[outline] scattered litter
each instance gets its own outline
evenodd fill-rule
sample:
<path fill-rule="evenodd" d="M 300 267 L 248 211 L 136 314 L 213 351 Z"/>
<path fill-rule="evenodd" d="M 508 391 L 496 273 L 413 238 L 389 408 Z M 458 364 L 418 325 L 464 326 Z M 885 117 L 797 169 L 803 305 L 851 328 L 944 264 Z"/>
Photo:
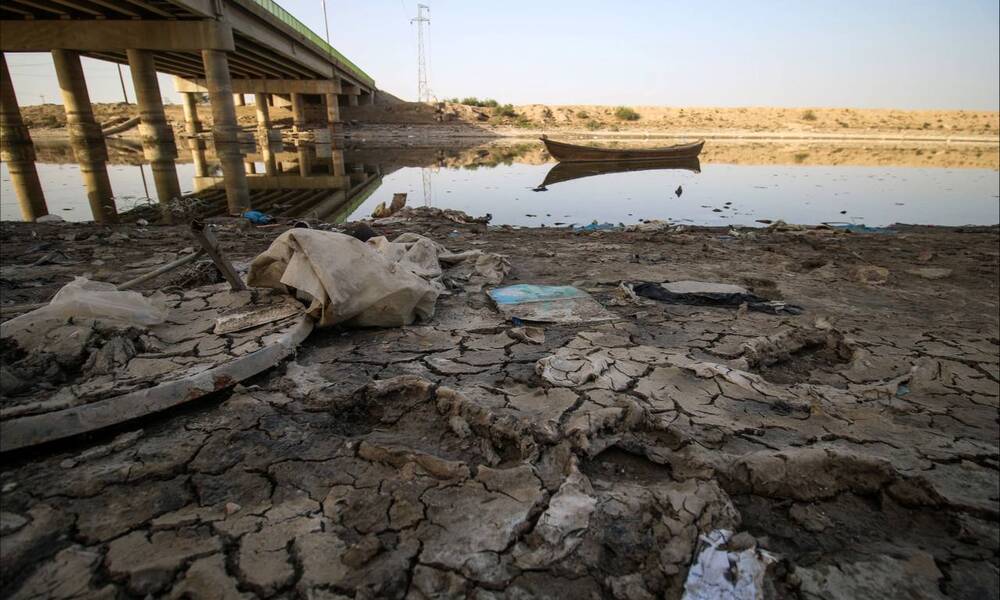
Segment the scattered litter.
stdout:
<path fill-rule="evenodd" d="M 603 231 L 616 230 L 622 228 L 621 224 L 617 225 L 612 223 L 598 223 L 596 220 L 588 225 L 583 226 L 573 225 L 573 231 L 586 232 Z"/>
<path fill-rule="evenodd" d="M 270 223 L 273 221 L 273 217 L 262 212 L 254 210 L 244 212 L 242 216 L 255 225 L 265 225 Z"/>
<path fill-rule="evenodd" d="M 585 292 L 573 286 L 555 286 L 523 284 L 488 290 L 499 311 L 507 318 L 528 322 L 577 323 L 612 320 L 618 317 L 609 311 Z"/>
<path fill-rule="evenodd" d="M 823 224 L 832 228 L 853 233 L 893 234 L 899 233 L 895 229 L 884 227 L 870 227 L 862 224 L 842 223 L 828 222 Z"/>
<path fill-rule="evenodd" d="M 390 258 L 371 245 L 344 234 L 310 229 L 292 229 L 281 234 L 268 249 L 252 261 L 247 281 L 252 286 L 282 289 L 289 285 L 310 303 L 307 313 L 318 321 L 318 326 L 329 326 L 344 322 L 359 326 L 391 327 L 412 324 L 416 319 L 426 320 L 433 316 L 439 291 L 427 281 Z"/>
<path fill-rule="evenodd" d="M 539 327 L 529 326 L 519 326 L 507 330 L 508 337 L 520 341 L 533 344 L 543 344 L 545 340 L 545 333 L 543 329 Z"/>
<path fill-rule="evenodd" d="M 950 277 L 953 273 L 952 269 L 944 268 L 922 267 L 924 268 L 919 268 L 908 270 L 907 273 L 924 279 L 935 280 L 944 279 Z"/>
<path fill-rule="evenodd" d="M 625 231 L 630 232 L 645 232 L 647 233 L 663 231 L 669 231 L 676 226 L 672 223 L 667 221 L 657 220 L 648 220 L 640 223 L 629 225 L 625 228 Z"/>
<path fill-rule="evenodd" d="M 745 288 L 736 285 L 694 281 L 661 282 L 644 282 L 632 285 L 632 289 L 637 295 L 673 304 L 738 307 L 745 302 L 749 310 L 774 314 L 800 314 L 803 308 L 780 301 L 770 301 L 752 294 Z"/>
<path fill-rule="evenodd" d="M 118 322 L 124 325 L 146 326 L 162 323 L 166 320 L 168 312 L 162 302 L 153 298 L 147 298 L 138 292 L 118 290 L 115 285 L 104 282 L 92 281 L 83 277 L 78 277 L 61 288 L 47 305 L 3 323 L 4 337 L 9 328 L 22 327 L 27 323 L 51 319 L 92 318 Z"/>
<path fill-rule="evenodd" d="M 756 542 L 744 534 L 734 536 L 732 531 L 719 529 L 699 537 L 701 544 L 701 549 L 689 571 L 682 600 L 764 600 L 764 579 L 768 566 L 777 561 L 776 556 L 756 547 Z M 750 539 L 749 543 L 738 543 L 743 536 Z M 727 549 L 731 545 L 736 547 Z"/>
<path fill-rule="evenodd" d="M 35 220 L 36 223 L 63 223 L 66 221 L 61 216 L 55 215 L 44 215 L 37 218 Z"/>
<path fill-rule="evenodd" d="M 223 334 L 235 332 L 280 320 L 289 317 L 300 314 L 303 310 L 303 305 L 289 297 L 285 302 L 281 302 L 222 315 L 216 319 L 213 334 Z"/>

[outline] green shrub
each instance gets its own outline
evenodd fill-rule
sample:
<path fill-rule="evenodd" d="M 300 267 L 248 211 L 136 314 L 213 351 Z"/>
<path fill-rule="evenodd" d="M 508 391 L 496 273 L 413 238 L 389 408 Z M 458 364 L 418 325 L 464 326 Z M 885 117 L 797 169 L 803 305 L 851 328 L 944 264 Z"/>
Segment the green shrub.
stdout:
<path fill-rule="evenodd" d="M 614 115 L 619 119 L 625 121 L 636 121 L 640 119 L 640 115 L 636 111 L 629 107 L 623 106 L 619 106 L 615 111 Z"/>
<path fill-rule="evenodd" d="M 535 122 L 523 115 L 519 115 L 515 120 L 513 124 L 515 127 L 527 129 L 534 128 L 537 126 Z"/>
<path fill-rule="evenodd" d="M 806 110 L 801 114 L 801 119 L 805 121 L 816 121 L 817 117 L 812 110 Z"/>
<path fill-rule="evenodd" d="M 601 123 L 595 120 L 589 120 L 585 125 L 588 130 L 597 130 L 601 128 L 602 127 Z"/>
<path fill-rule="evenodd" d="M 498 106 L 499 104 L 495 99 L 485 99 L 481 100 L 476 97 L 467 97 L 460 100 L 456 98 L 449 101 L 469 106 L 492 108 Z"/>
<path fill-rule="evenodd" d="M 493 112 L 494 116 L 499 117 L 514 117 L 518 115 L 511 104 L 498 105 L 499 104 L 493 107 Z"/>
<path fill-rule="evenodd" d="M 577 113 L 576 114 L 577 117 L 581 119 L 589 119 L 589 114 L 585 111 L 582 110 Z"/>

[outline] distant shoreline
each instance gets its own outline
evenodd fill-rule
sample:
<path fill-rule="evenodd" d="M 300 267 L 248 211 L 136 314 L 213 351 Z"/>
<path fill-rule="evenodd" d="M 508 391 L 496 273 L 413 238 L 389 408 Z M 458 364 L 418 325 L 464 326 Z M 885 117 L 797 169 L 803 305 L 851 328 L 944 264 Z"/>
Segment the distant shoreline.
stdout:
<path fill-rule="evenodd" d="M 431 104 L 389 101 L 373 106 L 341 107 L 342 133 L 353 138 L 360 136 L 390 139 L 417 137 L 450 138 L 481 138 L 536 137 L 543 133 L 571 138 L 590 139 L 603 138 L 615 140 L 673 138 L 698 138 L 739 141 L 915 142 L 919 143 L 1000 145 L 1000 112 L 972 111 L 907 111 L 884 109 L 683 108 L 663 107 L 548 106 L 538 105 L 483 107 L 446 102 Z M 22 115 L 33 136 L 50 139 L 65 137 L 65 115 L 61 104 L 22 106 Z M 95 118 L 103 124 L 139 115 L 136 104 L 94 103 Z M 237 107 L 238 123 L 247 130 L 257 127 L 253 104 Z M 291 126 L 291 111 L 284 107 L 271 107 L 272 127 L 287 128 Z M 179 105 L 165 105 L 166 117 L 177 132 L 184 131 L 183 112 Z M 198 106 L 199 117 L 207 128 L 211 122 L 211 109 L 206 103 Z M 318 105 L 310 116 L 321 121 L 325 114 Z M 138 135 L 133 129 L 123 137 Z"/>

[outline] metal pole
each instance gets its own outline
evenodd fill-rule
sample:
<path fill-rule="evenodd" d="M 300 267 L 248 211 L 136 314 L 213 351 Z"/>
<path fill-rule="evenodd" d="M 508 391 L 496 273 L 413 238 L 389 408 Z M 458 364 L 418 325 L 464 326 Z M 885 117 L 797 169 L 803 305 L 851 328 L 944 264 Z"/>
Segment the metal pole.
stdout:
<path fill-rule="evenodd" d="M 325 30 L 326 36 L 326 41 L 329 46 L 330 44 L 330 40 L 328 19 L 327 12 L 326 4 L 326 0 L 322 0 L 322 5 L 324 17 Z"/>
<path fill-rule="evenodd" d="M 120 80 L 121 87 L 123 94 L 124 102 L 129 105 L 129 102 L 122 72 L 121 64 L 117 64 L 117 67 Z"/>

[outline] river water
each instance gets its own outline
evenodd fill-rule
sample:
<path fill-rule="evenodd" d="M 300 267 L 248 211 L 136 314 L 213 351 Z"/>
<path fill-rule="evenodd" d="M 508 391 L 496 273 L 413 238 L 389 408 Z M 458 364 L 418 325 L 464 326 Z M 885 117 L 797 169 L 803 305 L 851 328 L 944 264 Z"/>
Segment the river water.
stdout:
<path fill-rule="evenodd" d="M 349 142 L 340 148 L 322 145 L 278 148 L 270 165 L 257 148 L 248 147 L 245 166 L 253 197 L 259 199 L 265 212 L 338 221 L 364 218 L 381 202 L 388 204 L 394 193 L 407 192 L 409 205 L 459 209 L 473 215 L 492 214 L 492 224 L 563 226 L 593 223 L 630 223 L 654 219 L 701 225 L 757 225 L 776 220 L 802 224 L 837 222 L 882 226 L 897 223 L 944 225 L 991 225 L 1000 223 L 1000 178 L 996 166 L 997 147 L 931 149 L 876 146 L 831 147 L 758 144 L 740 147 L 710 142 L 699 165 L 646 165 L 647 169 L 622 172 L 621 164 L 579 170 L 549 162 L 538 142 L 417 148 Z M 80 171 L 68 146 L 50 142 L 40 145 L 36 165 L 49 213 L 74 221 L 93 219 Z M 108 175 L 118 213 L 159 201 L 154 173 L 133 143 L 109 141 Z M 184 151 L 168 168 L 175 169 L 181 192 L 220 202 L 221 170 L 209 151 L 199 158 Z M 22 217 L 6 163 L 0 166 L 0 219 L 17 220 Z M 343 192 L 333 200 L 323 199 L 335 191 Z"/>

